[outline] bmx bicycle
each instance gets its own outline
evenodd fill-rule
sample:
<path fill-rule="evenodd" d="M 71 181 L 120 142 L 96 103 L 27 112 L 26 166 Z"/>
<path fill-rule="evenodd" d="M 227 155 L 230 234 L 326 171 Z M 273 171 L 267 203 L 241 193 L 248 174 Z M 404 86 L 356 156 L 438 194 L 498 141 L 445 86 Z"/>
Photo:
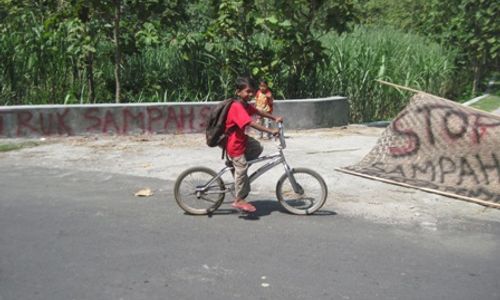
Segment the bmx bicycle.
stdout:
<path fill-rule="evenodd" d="M 284 209 L 293 214 L 304 215 L 312 214 L 321 208 L 326 201 L 328 192 L 324 179 L 316 172 L 307 168 L 292 168 L 286 161 L 283 151 L 286 147 L 284 136 L 284 129 L 282 123 L 278 123 L 279 133 L 279 142 L 277 146 L 278 152 L 274 154 L 261 156 L 253 160 L 248 161 L 249 167 L 254 164 L 262 162 L 267 162 L 249 175 L 250 183 L 274 167 L 280 165 L 284 167 L 284 173 L 278 180 L 276 184 L 276 196 L 278 201 Z M 222 204 L 227 193 L 234 193 L 234 180 L 225 183 L 222 177 L 228 172 L 232 172 L 234 168 L 231 163 L 226 162 L 226 166 L 217 173 L 212 169 L 201 166 L 189 168 L 180 174 L 176 180 L 174 188 L 174 195 L 177 203 L 186 213 L 194 215 L 204 215 L 213 213 Z"/>

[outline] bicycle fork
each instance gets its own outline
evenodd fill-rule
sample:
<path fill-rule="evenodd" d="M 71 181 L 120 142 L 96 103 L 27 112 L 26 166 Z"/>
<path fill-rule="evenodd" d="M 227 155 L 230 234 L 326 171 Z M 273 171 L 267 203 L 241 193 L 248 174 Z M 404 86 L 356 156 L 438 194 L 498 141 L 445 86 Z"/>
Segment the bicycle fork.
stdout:
<path fill-rule="evenodd" d="M 293 189 L 296 194 L 303 195 L 304 193 L 304 191 L 301 185 L 297 182 L 293 173 L 293 169 L 291 168 L 283 157 L 282 163 L 286 174 L 289 179 Z"/>

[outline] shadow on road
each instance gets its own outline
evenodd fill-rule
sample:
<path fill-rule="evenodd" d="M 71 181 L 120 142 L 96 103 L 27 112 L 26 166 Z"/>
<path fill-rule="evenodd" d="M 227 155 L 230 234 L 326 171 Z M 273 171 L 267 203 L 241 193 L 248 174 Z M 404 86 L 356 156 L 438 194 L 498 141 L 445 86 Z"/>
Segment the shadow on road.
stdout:
<path fill-rule="evenodd" d="M 256 212 L 249 214 L 243 214 L 238 218 L 245 220 L 253 221 L 258 220 L 262 217 L 270 215 L 274 212 L 278 212 L 287 214 L 291 214 L 283 208 L 276 200 L 262 200 L 258 201 L 250 201 L 256 208 Z M 337 214 L 332 211 L 325 210 L 321 210 L 312 215 L 308 215 L 311 217 L 316 216 L 332 216 Z"/>
<path fill-rule="evenodd" d="M 274 212 L 278 212 L 286 214 L 293 215 L 286 210 L 275 200 L 260 200 L 256 201 L 248 201 L 256 207 L 256 212 L 252 213 L 244 213 L 232 208 L 226 208 L 218 209 L 214 212 L 208 215 L 209 219 L 215 216 L 232 215 L 239 215 L 240 219 L 252 221 L 258 220 L 262 217 L 270 215 Z M 332 216 L 337 215 L 337 213 L 330 210 L 321 209 L 310 216 L 309 214 L 307 217 Z M 184 213 L 188 216 L 190 214 Z"/>

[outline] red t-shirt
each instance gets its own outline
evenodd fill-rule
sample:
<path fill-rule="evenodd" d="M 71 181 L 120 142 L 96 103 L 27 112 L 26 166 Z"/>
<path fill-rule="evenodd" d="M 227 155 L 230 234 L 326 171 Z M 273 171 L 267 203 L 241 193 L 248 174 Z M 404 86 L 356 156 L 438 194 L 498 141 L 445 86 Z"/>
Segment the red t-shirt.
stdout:
<path fill-rule="evenodd" d="M 226 131 L 228 134 L 226 150 L 229 156 L 236 157 L 244 154 L 246 149 L 247 135 L 245 134 L 245 130 L 246 126 L 250 124 L 252 120 L 251 116 L 257 112 L 256 108 L 251 104 L 243 104 L 238 101 L 234 101 L 229 110 L 226 121 Z"/>

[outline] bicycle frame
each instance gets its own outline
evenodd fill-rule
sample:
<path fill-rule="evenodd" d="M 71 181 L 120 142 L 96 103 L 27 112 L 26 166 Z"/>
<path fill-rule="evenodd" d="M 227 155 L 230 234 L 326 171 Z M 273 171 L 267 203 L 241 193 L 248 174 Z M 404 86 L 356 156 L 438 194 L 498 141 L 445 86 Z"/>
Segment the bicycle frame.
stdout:
<path fill-rule="evenodd" d="M 293 170 L 290 166 L 286 161 L 283 151 L 284 148 L 286 148 L 286 144 L 284 138 L 283 127 L 281 123 L 277 123 L 280 131 L 280 137 L 279 135 L 280 143 L 278 146 L 278 153 L 262 156 L 255 159 L 247 162 L 249 166 L 253 164 L 268 161 L 270 161 L 263 165 L 253 172 L 249 177 L 250 183 L 254 181 L 262 175 L 276 166 L 282 164 L 284 168 L 286 174 L 289 179 L 293 189 L 295 193 L 299 194 L 303 194 L 303 189 L 296 181 L 292 171 Z M 212 192 L 208 191 L 211 186 L 218 178 L 222 177 L 225 173 L 234 169 L 234 167 L 230 166 L 226 166 L 213 178 L 209 182 L 202 186 L 197 187 L 196 190 L 197 193 L 205 192 L 206 193 L 221 193 L 221 191 L 216 191 Z M 230 192 L 230 189 L 225 188 L 224 193 Z"/>

